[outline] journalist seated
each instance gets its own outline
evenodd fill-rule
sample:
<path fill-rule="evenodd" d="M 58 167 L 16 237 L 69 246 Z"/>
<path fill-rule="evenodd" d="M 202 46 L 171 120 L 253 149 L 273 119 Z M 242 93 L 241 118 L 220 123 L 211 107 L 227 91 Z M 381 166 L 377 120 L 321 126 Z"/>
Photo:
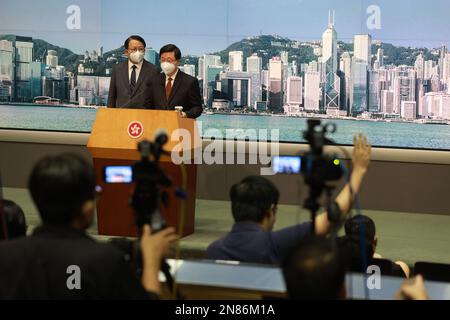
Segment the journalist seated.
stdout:
<path fill-rule="evenodd" d="M 343 237 L 339 240 L 346 252 L 348 266 L 351 271 L 358 272 L 366 272 L 363 270 L 362 255 L 364 253 L 367 265 L 381 265 L 381 274 L 402 277 L 409 277 L 410 270 L 407 264 L 402 261 L 398 261 L 394 262 L 388 259 L 384 259 L 380 254 L 376 253 L 378 238 L 374 221 L 370 217 L 363 215 L 358 215 L 346 220 L 344 227 L 345 231 L 345 237 Z M 361 244 L 365 245 L 362 251 Z"/>
<path fill-rule="evenodd" d="M 124 253 L 110 244 L 96 242 L 86 234 L 86 230 L 92 223 L 94 216 L 96 191 L 95 178 L 93 167 L 79 156 L 70 154 L 42 158 L 35 166 L 29 179 L 29 189 L 42 221 L 42 225 L 36 228 L 31 236 L 0 242 L 0 299 L 140 299 L 157 298 L 161 290 L 158 279 L 161 257 L 170 244 L 177 239 L 173 227 L 152 235 L 149 227 L 145 225 L 141 241 L 143 264 L 143 272 L 141 280 L 133 273 Z"/>
<path fill-rule="evenodd" d="M 335 300 L 346 299 L 345 277 L 346 271 L 345 258 L 332 240 L 316 236 L 308 236 L 293 248 L 286 256 L 282 262 L 281 267 L 289 298 L 292 299 L 310 299 L 314 300 L 318 299 Z"/>
<path fill-rule="evenodd" d="M 289 299 L 316 300 L 339 300 L 346 299 L 348 295 L 345 282 L 346 268 L 346 255 L 340 246 L 333 239 L 316 236 L 308 236 L 291 249 L 281 263 L 282 272 Z M 428 296 L 423 278 L 420 275 L 404 281 L 393 298 L 399 300 L 427 300 Z"/>
<path fill-rule="evenodd" d="M 233 185 L 230 191 L 231 207 L 232 213 L 235 223 L 230 232 L 220 239 L 215 241 L 207 248 L 205 258 L 213 260 L 231 260 L 251 263 L 274 264 L 279 264 L 282 258 L 293 245 L 312 232 L 312 224 L 308 222 L 289 227 L 276 231 L 272 231 L 276 220 L 277 205 L 279 198 L 279 192 L 275 185 L 265 178 L 258 176 L 251 176 L 245 178 L 237 184 Z M 371 147 L 364 136 L 359 135 L 355 140 L 355 145 L 352 158 L 354 170 L 350 179 L 351 189 L 348 183 L 335 199 L 343 220 L 351 207 L 353 195 L 358 192 L 370 162 Z M 331 229 L 332 225 L 326 212 L 317 215 L 315 222 L 315 233 L 319 235 L 327 235 Z"/>
<path fill-rule="evenodd" d="M 11 200 L 3 199 L 3 207 L 4 217 L 6 224 L 6 230 L 8 238 L 9 239 L 15 238 L 22 237 L 26 236 L 27 228 L 26 220 L 25 215 L 22 209 L 18 204 Z"/>

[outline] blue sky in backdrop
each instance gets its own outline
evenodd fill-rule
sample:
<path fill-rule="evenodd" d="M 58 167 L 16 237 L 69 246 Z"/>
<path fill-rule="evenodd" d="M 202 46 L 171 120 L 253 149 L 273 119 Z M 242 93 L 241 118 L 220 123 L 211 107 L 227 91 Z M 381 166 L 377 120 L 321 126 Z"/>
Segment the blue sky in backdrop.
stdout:
<path fill-rule="evenodd" d="M 151 46 L 157 49 L 168 42 L 177 43 L 185 54 L 200 54 L 222 50 L 232 43 L 246 37 L 264 34 L 275 34 L 297 40 L 319 40 L 327 25 L 328 10 L 334 9 L 336 13 L 335 25 L 339 40 L 351 41 L 356 33 L 370 33 L 374 39 L 406 46 L 420 47 L 425 46 L 431 48 L 446 44 L 450 46 L 450 0 L 381 0 L 377 1 L 359 0 L 185 0 L 136 0 L 132 2 L 126 2 L 122 0 L 42 0 L 38 1 L 24 0 L 0 0 L 0 34 L 14 34 L 30 36 L 43 39 L 53 44 L 68 48 L 77 53 L 82 53 L 103 46 L 105 51 L 118 48 L 129 34 L 141 34 Z M 68 30 L 65 25 L 69 15 L 65 12 L 69 5 L 78 5 L 81 9 L 81 30 Z M 366 23 L 368 16 L 366 10 L 369 5 L 378 5 L 381 9 L 381 30 L 367 30 Z"/>

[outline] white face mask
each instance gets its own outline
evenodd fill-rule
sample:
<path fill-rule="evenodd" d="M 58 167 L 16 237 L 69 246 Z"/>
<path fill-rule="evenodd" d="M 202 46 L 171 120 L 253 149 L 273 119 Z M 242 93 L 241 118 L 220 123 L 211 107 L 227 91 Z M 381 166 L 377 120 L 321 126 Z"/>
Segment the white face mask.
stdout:
<path fill-rule="evenodd" d="M 136 52 L 131 52 L 129 56 L 130 59 L 132 63 L 139 64 L 144 58 L 144 52 L 142 51 L 137 50 Z"/>
<path fill-rule="evenodd" d="M 162 62 L 161 64 L 161 68 L 163 72 L 167 75 L 169 75 L 173 73 L 175 71 L 176 67 L 173 63 L 166 62 Z"/>

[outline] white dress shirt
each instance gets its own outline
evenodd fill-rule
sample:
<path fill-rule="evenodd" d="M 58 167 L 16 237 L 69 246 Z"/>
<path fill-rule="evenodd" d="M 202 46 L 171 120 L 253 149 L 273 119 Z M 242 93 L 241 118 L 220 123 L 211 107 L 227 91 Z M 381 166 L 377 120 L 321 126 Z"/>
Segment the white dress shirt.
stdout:
<path fill-rule="evenodd" d="M 138 81 L 139 75 L 142 68 L 143 62 L 142 60 L 139 64 L 135 64 L 128 60 L 128 64 L 129 78 L 129 83 L 131 80 L 131 75 L 133 70 L 132 66 L 135 65 L 136 67 L 136 84 Z"/>
<path fill-rule="evenodd" d="M 171 76 L 169 77 L 172 78 L 171 84 L 172 86 L 172 88 L 175 80 L 175 78 L 178 73 L 178 70 L 180 69 L 177 68 L 175 73 Z M 165 86 L 167 86 L 169 76 L 166 75 Z"/>

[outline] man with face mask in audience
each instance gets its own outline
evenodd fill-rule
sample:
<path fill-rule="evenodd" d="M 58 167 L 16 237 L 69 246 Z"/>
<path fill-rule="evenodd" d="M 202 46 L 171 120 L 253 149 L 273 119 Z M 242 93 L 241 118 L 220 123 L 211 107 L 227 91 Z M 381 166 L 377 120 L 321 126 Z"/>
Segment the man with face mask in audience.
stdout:
<path fill-rule="evenodd" d="M 199 84 L 197 79 L 179 70 L 179 66 L 181 57 L 181 52 L 179 48 L 172 44 L 164 45 L 160 50 L 160 57 L 162 73 L 155 76 L 152 88 L 152 105 L 155 109 L 170 110 L 176 110 L 177 106 L 183 109 L 176 112 L 180 112 L 182 117 L 193 118 L 199 117 L 203 111 L 201 98 Z"/>
<path fill-rule="evenodd" d="M 108 107 L 115 108 L 149 108 L 151 105 L 151 83 L 152 79 L 158 72 L 157 68 L 152 64 L 144 60 L 145 49 L 146 45 L 145 40 L 141 37 L 137 35 L 132 35 L 124 42 L 125 54 L 128 58 L 128 61 L 121 62 L 114 66 L 112 70 L 108 100 Z"/>

